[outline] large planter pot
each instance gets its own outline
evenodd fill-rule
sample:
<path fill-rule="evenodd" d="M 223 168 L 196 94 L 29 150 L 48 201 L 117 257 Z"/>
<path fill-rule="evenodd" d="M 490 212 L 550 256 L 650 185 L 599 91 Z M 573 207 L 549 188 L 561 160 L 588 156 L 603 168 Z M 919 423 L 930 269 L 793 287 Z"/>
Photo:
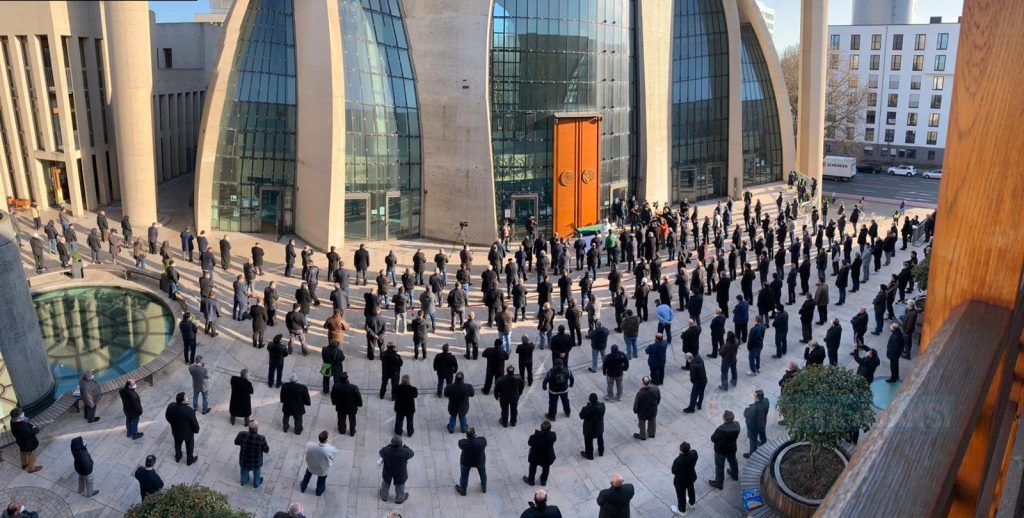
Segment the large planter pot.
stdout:
<path fill-rule="evenodd" d="M 767 468 L 763 472 L 761 478 L 761 489 L 766 501 L 783 515 L 792 518 L 811 518 L 823 500 L 800 494 L 791 488 L 791 484 L 787 484 L 783 474 L 783 460 L 792 455 L 796 455 L 806 451 L 811 445 L 805 442 L 789 441 L 778 448 L 772 457 Z M 849 460 L 849 454 L 840 449 L 833 449 L 821 454 L 823 457 L 830 454 L 834 455 L 834 460 L 828 460 L 822 459 L 822 463 L 838 461 L 844 469 Z"/>

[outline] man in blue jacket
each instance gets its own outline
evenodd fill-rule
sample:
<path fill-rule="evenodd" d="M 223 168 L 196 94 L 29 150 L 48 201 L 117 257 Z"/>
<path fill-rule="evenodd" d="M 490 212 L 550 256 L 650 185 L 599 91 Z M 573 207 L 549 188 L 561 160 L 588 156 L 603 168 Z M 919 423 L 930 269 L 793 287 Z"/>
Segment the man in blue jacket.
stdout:
<path fill-rule="evenodd" d="M 751 376 L 755 376 L 759 374 L 760 368 L 760 356 L 766 331 L 760 315 L 755 316 L 755 325 L 750 331 L 748 345 L 748 361 L 750 371 L 746 373 Z"/>
<path fill-rule="evenodd" d="M 742 295 L 737 295 L 737 304 L 734 309 L 733 320 L 737 337 L 741 343 L 745 343 L 748 338 L 749 304 Z"/>
<path fill-rule="evenodd" d="M 666 359 L 667 343 L 665 342 L 662 333 L 656 333 L 655 342 L 646 348 L 646 353 L 648 356 L 648 363 L 651 373 L 650 375 L 653 385 L 659 385 L 663 384 Z"/>
<path fill-rule="evenodd" d="M 656 306 L 656 315 L 658 322 L 657 333 L 660 333 L 667 337 L 667 342 L 671 344 L 672 324 L 674 313 L 668 302 L 659 300 Z"/>

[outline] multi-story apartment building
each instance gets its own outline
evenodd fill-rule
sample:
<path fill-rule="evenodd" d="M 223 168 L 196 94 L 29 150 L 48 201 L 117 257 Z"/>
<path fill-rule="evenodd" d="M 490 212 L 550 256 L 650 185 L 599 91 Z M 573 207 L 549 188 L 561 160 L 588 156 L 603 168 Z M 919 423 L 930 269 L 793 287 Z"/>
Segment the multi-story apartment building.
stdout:
<path fill-rule="evenodd" d="M 36 202 L 41 206 L 67 207 L 76 215 L 125 199 L 124 191 L 139 192 L 139 207 L 155 207 L 155 184 L 193 172 L 205 91 L 218 49 L 220 26 L 210 23 L 156 23 L 144 4 L 125 2 L 4 2 L 0 6 L 0 102 L 0 193 L 4 197 Z M 152 148 L 137 141 L 144 138 L 152 139 Z M 133 182 L 137 179 L 147 179 L 138 189 Z M 131 142 L 117 149 L 120 141 Z"/>
<path fill-rule="evenodd" d="M 867 89 L 862 115 L 848 120 L 826 135 L 826 152 L 834 152 L 839 141 L 856 141 L 860 160 L 879 164 L 908 163 L 931 167 L 940 167 L 943 158 L 952 92 L 960 23 L 942 23 L 941 18 L 933 18 L 929 24 L 829 26 L 829 48 L 834 53 L 829 65 L 834 75 L 849 77 L 849 87 Z M 843 150 L 852 155 L 851 146 L 842 146 Z"/>

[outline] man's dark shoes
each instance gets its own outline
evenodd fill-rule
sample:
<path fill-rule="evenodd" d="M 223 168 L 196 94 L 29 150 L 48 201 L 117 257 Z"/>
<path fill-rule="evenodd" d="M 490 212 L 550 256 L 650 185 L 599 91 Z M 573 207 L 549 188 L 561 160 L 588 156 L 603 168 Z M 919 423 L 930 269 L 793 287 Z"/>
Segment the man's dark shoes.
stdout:
<path fill-rule="evenodd" d="M 187 465 L 191 465 L 197 462 L 198 460 L 198 456 L 195 456 L 187 460 Z"/>
<path fill-rule="evenodd" d="M 466 496 L 466 490 L 459 485 L 454 485 L 456 492 L 462 496 Z"/>
<path fill-rule="evenodd" d="M 582 457 L 583 457 L 589 460 L 593 460 L 593 458 L 594 458 L 592 454 L 588 454 L 584 451 L 581 451 L 580 453 Z"/>
<path fill-rule="evenodd" d="M 527 476 L 523 476 L 522 479 L 524 482 L 531 486 L 534 486 L 535 484 L 536 483 Z"/>
<path fill-rule="evenodd" d="M 741 455 L 744 457 L 742 458 L 749 459 L 751 455 L 750 453 L 745 453 Z"/>

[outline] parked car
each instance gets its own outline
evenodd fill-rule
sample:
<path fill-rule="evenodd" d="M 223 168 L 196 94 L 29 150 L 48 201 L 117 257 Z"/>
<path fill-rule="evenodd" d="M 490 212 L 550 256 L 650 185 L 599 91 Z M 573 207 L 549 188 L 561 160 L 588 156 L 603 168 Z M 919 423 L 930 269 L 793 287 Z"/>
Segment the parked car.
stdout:
<path fill-rule="evenodd" d="M 914 176 L 917 174 L 915 166 L 909 165 L 890 166 L 887 171 L 889 175 L 910 176 Z"/>
<path fill-rule="evenodd" d="M 922 173 L 922 177 L 928 179 L 941 179 L 942 175 L 942 169 L 937 169 L 939 170 L 926 171 Z"/>
<path fill-rule="evenodd" d="M 857 163 L 856 169 L 859 174 L 878 174 L 882 172 L 882 168 L 878 164 L 870 163 Z"/>

